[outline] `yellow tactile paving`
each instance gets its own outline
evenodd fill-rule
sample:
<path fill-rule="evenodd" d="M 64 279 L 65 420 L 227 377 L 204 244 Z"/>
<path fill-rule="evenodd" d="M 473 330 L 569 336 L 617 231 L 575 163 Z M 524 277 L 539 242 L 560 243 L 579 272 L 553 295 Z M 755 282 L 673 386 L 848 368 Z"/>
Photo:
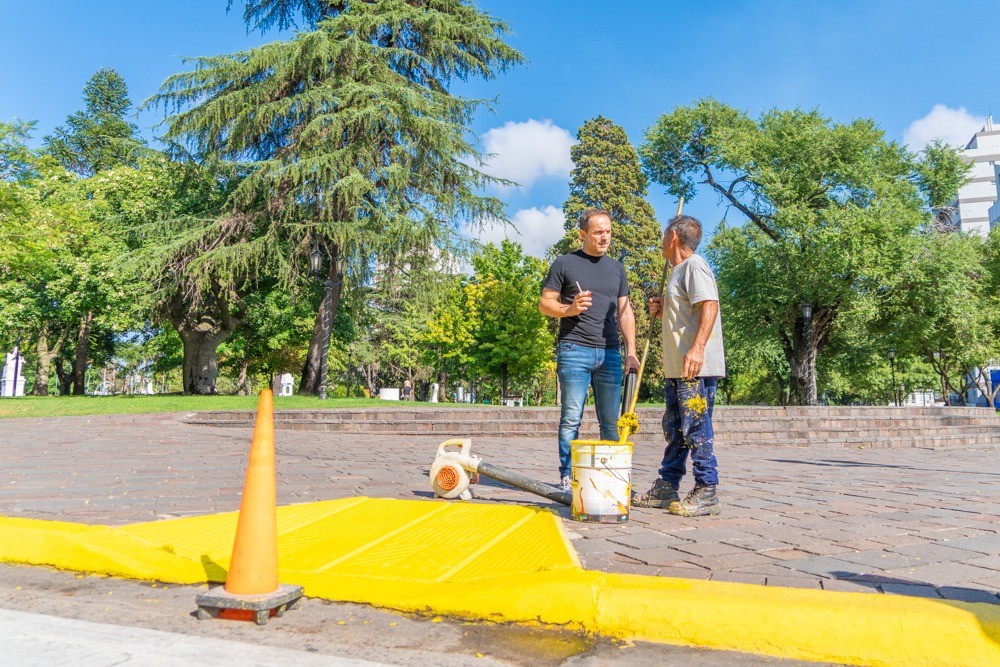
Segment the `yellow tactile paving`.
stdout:
<path fill-rule="evenodd" d="M 534 507 L 354 498 L 278 508 L 278 525 L 281 580 L 302 585 L 310 596 L 372 604 L 408 611 L 431 611 L 465 618 L 561 624 L 620 638 L 739 650 L 792 658 L 866 665 L 1000 665 L 1000 610 L 996 606 L 886 595 L 828 592 L 582 571 L 555 515 Z M 0 517 L 0 561 L 42 564 L 67 569 L 179 583 L 222 581 L 230 555 L 237 516 L 230 513 L 114 527 Z"/>

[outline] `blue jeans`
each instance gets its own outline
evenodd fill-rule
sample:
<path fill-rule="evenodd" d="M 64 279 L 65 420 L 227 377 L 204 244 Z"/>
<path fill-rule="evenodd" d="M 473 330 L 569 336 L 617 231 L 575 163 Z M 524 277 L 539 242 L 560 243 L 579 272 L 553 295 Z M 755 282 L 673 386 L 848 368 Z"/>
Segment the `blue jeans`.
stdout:
<path fill-rule="evenodd" d="M 718 377 L 691 379 L 669 378 L 665 380 L 665 412 L 662 419 L 663 434 L 667 443 L 659 472 L 662 479 L 678 488 L 686 470 L 686 460 L 689 450 L 691 454 L 693 476 L 697 485 L 714 485 L 718 484 L 717 462 L 714 452 L 714 433 L 712 420 Z"/>
<path fill-rule="evenodd" d="M 557 355 L 557 375 L 560 383 L 561 399 L 561 414 L 558 433 L 560 468 L 560 478 L 571 474 L 571 441 L 577 439 L 589 387 L 593 388 L 597 416 L 600 426 L 601 440 L 618 440 L 617 426 L 622 378 L 622 361 L 620 348 L 595 348 L 573 343 L 559 343 Z"/>

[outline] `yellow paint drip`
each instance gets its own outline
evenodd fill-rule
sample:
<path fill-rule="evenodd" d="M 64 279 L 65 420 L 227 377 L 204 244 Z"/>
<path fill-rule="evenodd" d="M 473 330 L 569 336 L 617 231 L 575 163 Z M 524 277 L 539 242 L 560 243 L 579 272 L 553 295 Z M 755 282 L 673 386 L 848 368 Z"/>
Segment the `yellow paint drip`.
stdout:
<path fill-rule="evenodd" d="M 618 421 L 617 426 L 619 437 L 619 442 L 623 443 L 627 442 L 630 436 L 639 432 L 639 421 L 637 415 L 633 412 L 627 412 L 622 414 Z"/>
<path fill-rule="evenodd" d="M 707 410 L 707 402 L 704 396 L 696 395 L 686 400 L 685 405 L 689 411 L 698 415 L 703 415 Z"/>
<path fill-rule="evenodd" d="M 308 596 L 470 619 L 560 624 L 629 641 L 640 640 L 744 651 L 798 659 L 869 665 L 1000 665 L 1000 610 L 997 606 L 899 596 L 778 588 L 729 583 L 582 571 L 554 513 L 531 507 L 354 498 L 278 508 L 278 524 L 281 580 L 303 585 Z M 0 517 L 0 560 L 171 583 L 199 583 L 223 580 L 235 527 L 236 514 L 223 514 L 113 527 Z"/>

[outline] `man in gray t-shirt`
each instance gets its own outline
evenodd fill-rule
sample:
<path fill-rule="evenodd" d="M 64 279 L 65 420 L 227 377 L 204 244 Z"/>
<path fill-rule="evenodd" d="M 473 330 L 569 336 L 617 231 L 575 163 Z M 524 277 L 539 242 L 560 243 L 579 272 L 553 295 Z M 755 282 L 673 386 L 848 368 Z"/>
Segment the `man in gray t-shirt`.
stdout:
<path fill-rule="evenodd" d="M 667 508 L 670 513 L 685 516 L 699 516 L 720 513 L 720 505 L 716 490 L 718 482 L 717 463 L 714 453 L 714 436 L 712 417 L 718 379 L 725 376 L 725 363 L 717 283 L 710 265 L 695 252 L 701 239 L 701 223 L 689 216 L 678 216 L 671 220 L 664 234 L 662 248 L 663 256 L 673 267 L 663 298 L 657 297 L 650 300 L 650 315 L 663 318 L 663 351 L 665 378 L 665 411 L 662 422 L 666 447 L 659 471 L 660 476 L 648 492 L 633 494 L 633 506 Z M 686 471 L 686 459 L 690 449 L 695 486 L 682 502 L 679 496 L 679 484 Z"/>

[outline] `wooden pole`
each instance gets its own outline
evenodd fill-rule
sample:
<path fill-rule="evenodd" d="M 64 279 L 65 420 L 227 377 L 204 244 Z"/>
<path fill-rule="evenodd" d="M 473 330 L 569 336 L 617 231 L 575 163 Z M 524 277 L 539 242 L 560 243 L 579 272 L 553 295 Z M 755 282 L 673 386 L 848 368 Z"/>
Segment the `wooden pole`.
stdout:
<path fill-rule="evenodd" d="M 643 377 L 649 349 L 655 330 L 655 318 L 651 317 L 648 334 L 644 346 L 637 378 L 635 393 L 629 407 L 628 413 L 634 413 L 639 394 L 639 389 Z M 657 293 L 654 296 L 662 297 L 664 290 L 666 281 L 670 273 L 671 267 L 670 263 L 665 260 Z M 675 217 L 681 215 L 684 203 L 684 198 L 682 195 L 679 200 Z"/>

